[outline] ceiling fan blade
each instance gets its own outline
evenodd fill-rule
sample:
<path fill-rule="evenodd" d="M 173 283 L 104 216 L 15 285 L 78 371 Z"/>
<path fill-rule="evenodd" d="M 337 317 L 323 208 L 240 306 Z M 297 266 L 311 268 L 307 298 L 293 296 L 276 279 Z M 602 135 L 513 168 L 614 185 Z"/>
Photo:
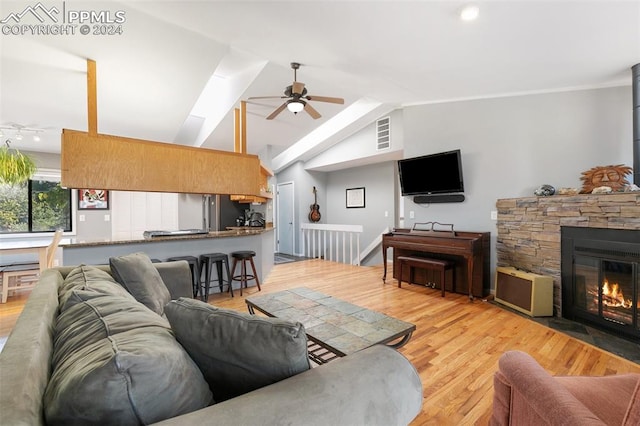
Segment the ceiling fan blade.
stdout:
<path fill-rule="evenodd" d="M 304 83 L 294 81 L 292 85 L 292 93 L 302 95 L 305 85 Z"/>
<path fill-rule="evenodd" d="M 247 99 L 251 100 L 256 99 L 282 99 L 287 98 L 284 96 L 263 96 L 259 97 L 248 97 Z"/>
<path fill-rule="evenodd" d="M 321 117 L 320 113 L 316 110 L 308 103 L 306 103 L 304 107 L 304 109 L 313 119 L 317 119 Z"/>
<path fill-rule="evenodd" d="M 344 99 L 335 97 L 315 96 L 308 95 L 310 96 L 306 96 L 306 99 L 313 101 L 325 102 L 339 104 L 344 104 Z"/>
<path fill-rule="evenodd" d="M 275 110 L 268 116 L 266 118 L 267 120 L 271 120 L 273 119 L 285 109 L 287 105 L 287 103 L 285 102 Z"/>

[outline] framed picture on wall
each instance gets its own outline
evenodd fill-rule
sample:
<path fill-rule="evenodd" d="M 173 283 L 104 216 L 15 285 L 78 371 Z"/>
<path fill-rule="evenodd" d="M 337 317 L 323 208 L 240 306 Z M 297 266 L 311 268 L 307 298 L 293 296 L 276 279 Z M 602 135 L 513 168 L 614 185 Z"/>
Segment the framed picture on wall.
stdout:
<path fill-rule="evenodd" d="M 360 187 L 358 188 L 352 188 L 346 189 L 346 208 L 365 208 L 365 187 Z"/>
<path fill-rule="evenodd" d="M 93 189 L 78 189 L 78 210 L 105 210 L 109 209 L 109 190 Z"/>

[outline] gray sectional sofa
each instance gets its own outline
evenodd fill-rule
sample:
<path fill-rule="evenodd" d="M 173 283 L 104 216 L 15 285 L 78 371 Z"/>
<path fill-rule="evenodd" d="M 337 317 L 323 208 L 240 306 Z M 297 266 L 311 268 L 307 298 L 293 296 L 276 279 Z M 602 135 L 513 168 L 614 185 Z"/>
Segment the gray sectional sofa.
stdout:
<path fill-rule="evenodd" d="M 312 369 L 306 359 L 306 338 L 302 325 L 222 310 L 191 299 L 191 278 L 187 262 L 153 263 L 153 272 L 160 276 L 171 302 L 162 307 L 148 292 L 137 292 L 121 282 L 123 288 L 108 281 L 113 275 L 109 266 L 54 268 L 43 272 L 0 355 L 0 423 L 10 425 L 76 424 L 248 425 L 400 425 L 410 423 L 422 408 L 422 385 L 416 370 L 403 355 L 385 346 L 376 346 Z M 244 360 L 238 360 L 243 350 L 250 355 Z M 284 364 L 279 358 L 294 360 Z"/>

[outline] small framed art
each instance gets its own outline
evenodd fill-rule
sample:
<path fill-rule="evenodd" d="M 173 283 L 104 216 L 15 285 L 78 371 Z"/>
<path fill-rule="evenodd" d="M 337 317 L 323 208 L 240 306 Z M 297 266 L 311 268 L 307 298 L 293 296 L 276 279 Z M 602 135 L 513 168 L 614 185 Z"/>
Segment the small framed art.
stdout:
<path fill-rule="evenodd" d="M 350 188 L 346 189 L 346 208 L 365 208 L 365 187 L 359 187 L 357 188 Z"/>
<path fill-rule="evenodd" d="M 78 189 L 78 210 L 105 210 L 109 209 L 109 190 L 93 189 Z"/>

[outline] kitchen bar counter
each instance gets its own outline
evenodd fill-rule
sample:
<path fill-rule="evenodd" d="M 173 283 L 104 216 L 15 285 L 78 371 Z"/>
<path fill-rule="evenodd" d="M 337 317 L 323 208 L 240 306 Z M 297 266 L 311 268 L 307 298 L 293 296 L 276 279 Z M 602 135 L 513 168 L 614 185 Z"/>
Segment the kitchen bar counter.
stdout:
<path fill-rule="evenodd" d="M 256 228 L 210 232 L 206 234 L 195 234 L 132 239 L 88 240 L 79 241 L 71 237 L 66 244 L 61 245 L 62 251 L 63 265 L 68 266 L 83 264 L 108 264 L 110 257 L 140 252 L 146 253 L 150 258 L 165 261 L 168 257 L 183 256 L 197 256 L 207 253 L 224 253 L 229 254 L 230 268 L 233 262 L 229 253 L 240 250 L 252 250 L 256 252 L 255 264 L 261 283 L 273 268 L 274 258 L 274 238 L 273 227 L 267 228 Z M 214 291 L 218 289 L 217 285 L 210 288 Z M 234 282 L 234 287 L 240 284 Z"/>
<path fill-rule="evenodd" d="M 152 243 L 164 241 L 173 241 L 220 238 L 243 237 L 251 235 L 259 235 L 273 230 L 273 228 L 245 227 L 236 227 L 223 231 L 212 231 L 206 234 L 188 234 L 169 236 L 160 236 L 148 238 L 126 239 L 88 240 L 79 240 L 75 238 L 69 238 L 65 246 L 82 247 L 112 245 L 140 243 Z"/>

